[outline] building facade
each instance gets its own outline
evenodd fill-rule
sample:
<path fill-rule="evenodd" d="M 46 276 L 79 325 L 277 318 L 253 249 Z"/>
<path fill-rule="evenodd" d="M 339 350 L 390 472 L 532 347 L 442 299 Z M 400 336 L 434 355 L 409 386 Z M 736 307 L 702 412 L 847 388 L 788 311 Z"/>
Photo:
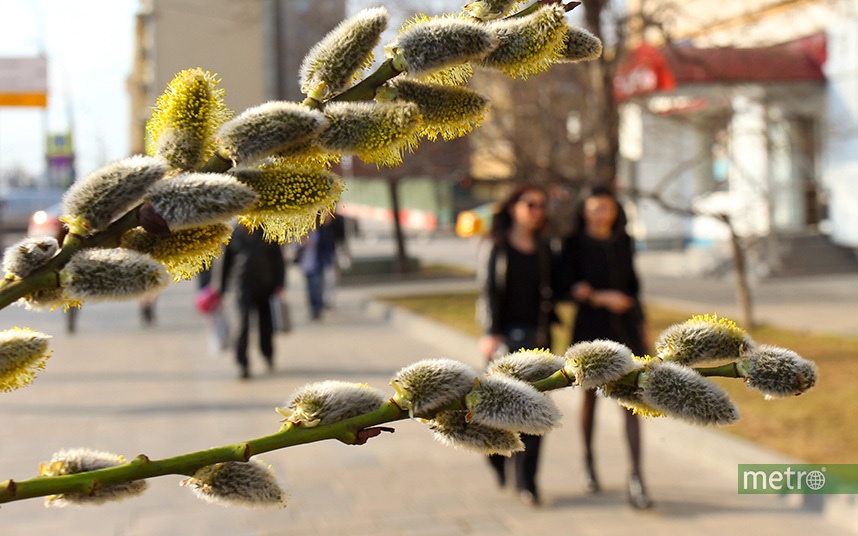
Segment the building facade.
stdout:
<path fill-rule="evenodd" d="M 684 214 L 643 199 L 636 204 L 636 233 L 645 243 L 708 246 L 728 239 L 727 227 L 705 213 L 730 215 L 740 235 L 786 239 L 793 235 L 821 234 L 836 245 L 858 248 L 858 86 L 858 6 L 854 1 L 780 0 L 670 3 L 662 0 L 646 0 L 631 4 L 647 21 L 660 20 L 662 32 L 641 31 L 616 79 L 615 92 L 623 102 L 621 138 L 622 186 L 633 192 L 658 193 L 674 205 L 690 209 Z"/>
<path fill-rule="evenodd" d="M 137 18 L 135 56 L 128 85 L 131 98 L 131 136 L 133 153 L 145 152 L 145 126 L 156 100 L 177 72 L 191 68 L 199 68 L 217 74 L 225 91 L 225 104 L 237 113 L 268 100 L 277 99 L 302 100 L 297 81 L 298 67 L 308 49 L 344 18 L 346 0 L 142 0 Z"/>

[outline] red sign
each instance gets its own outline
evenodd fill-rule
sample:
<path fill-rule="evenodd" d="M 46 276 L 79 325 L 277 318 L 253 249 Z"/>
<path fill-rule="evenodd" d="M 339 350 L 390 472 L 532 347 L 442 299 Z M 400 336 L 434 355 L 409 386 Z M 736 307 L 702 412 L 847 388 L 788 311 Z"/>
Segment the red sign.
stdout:
<path fill-rule="evenodd" d="M 635 96 L 647 94 L 659 91 L 673 91 L 676 87 L 676 81 L 666 60 L 659 50 L 649 45 L 642 45 L 630 53 L 619 69 L 614 79 L 614 89 L 615 99 L 619 102 Z"/>

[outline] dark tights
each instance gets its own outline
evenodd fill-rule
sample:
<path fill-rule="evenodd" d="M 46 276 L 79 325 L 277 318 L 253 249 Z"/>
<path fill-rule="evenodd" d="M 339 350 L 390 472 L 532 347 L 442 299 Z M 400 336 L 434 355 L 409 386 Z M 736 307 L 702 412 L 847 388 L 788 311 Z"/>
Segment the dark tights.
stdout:
<path fill-rule="evenodd" d="M 528 491 L 538 496 L 535 478 L 536 476 L 542 436 L 522 434 L 520 436 L 525 448 L 523 452 L 517 452 L 512 455 L 516 488 L 520 491 Z M 489 462 L 496 472 L 499 484 L 504 485 L 506 478 L 505 473 L 507 458 L 502 455 L 489 455 Z"/>
<path fill-rule="evenodd" d="M 248 349 L 250 325 L 250 316 L 251 310 L 256 312 L 259 325 L 259 339 L 260 349 L 265 359 L 269 364 L 273 362 L 273 326 L 269 299 L 265 297 L 254 301 L 248 300 L 240 303 L 240 323 L 239 334 L 236 344 L 236 360 L 242 368 L 248 368 Z"/>
<path fill-rule="evenodd" d="M 585 452 L 588 458 L 592 459 L 593 453 L 592 446 L 596 398 L 596 392 L 594 389 L 586 390 L 581 416 L 582 428 L 585 447 Z M 640 475 L 640 429 L 638 416 L 627 410 L 625 415 L 626 419 L 626 433 L 633 473 Z"/>

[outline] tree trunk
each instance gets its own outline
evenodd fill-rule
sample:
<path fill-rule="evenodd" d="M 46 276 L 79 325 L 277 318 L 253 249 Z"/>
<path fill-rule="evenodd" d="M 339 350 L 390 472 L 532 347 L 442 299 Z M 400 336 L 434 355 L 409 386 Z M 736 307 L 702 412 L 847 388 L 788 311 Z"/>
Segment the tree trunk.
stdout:
<path fill-rule="evenodd" d="M 729 216 L 722 215 L 721 220 L 727 225 L 730 232 L 731 244 L 736 275 L 736 289 L 742 317 L 742 323 L 744 328 L 751 329 L 755 326 L 753 316 L 752 298 L 747 275 L 747 266 L 745 252 L 740 242 L 740 239 Z"/>
<path fill-rule="evenodd" d="M 614 54 L 604 53 L 597 59 L 587 63 L 589 91 L 585 91 L 593 101 L 591 122 L 599 127 L 594 132 L 595 151 L 590 173 L 590 180 L 595 184 L 612 187 L 616 181 L 619 153 L 619 117 L 618 106 L 614 96 L 613 81 L 619 58 L 618 51 L 624 46 L 622 42 L 615 44 Z M 604 25 L 608 8 L 606 0 L 584 0 L 585 18 L 587 27 L 604 42 Z"/>
<path fill-rule="evenodd" d="M 398 188 L 399 182 L 399 178 L 388 178 L 389 191 L 391 202 L 391 207 L 393 216 L 394 232 L 396 244 L 396 269 L 397 273 L 403 274 L 408 271 L 407 256 L 405 245 L 405 239 L 400 218 L 400 205 Z"/>

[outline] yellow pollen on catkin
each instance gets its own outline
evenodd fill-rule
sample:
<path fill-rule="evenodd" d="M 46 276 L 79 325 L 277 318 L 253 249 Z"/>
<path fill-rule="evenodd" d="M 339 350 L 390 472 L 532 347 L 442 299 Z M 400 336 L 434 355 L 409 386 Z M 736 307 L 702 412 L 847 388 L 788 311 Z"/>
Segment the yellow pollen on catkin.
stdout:
<path fill-rule="evenodd" d="M 215 75 L 197 68 L 179 72 L 168 85 L 165 93 L 158 97 L 152 118 L 147 122 L 147 153 L 154 155 L 158 152 L 175 166 L 184 169 L 194 169 L 211 157 L 215 149 L 215 133 L 220 126 L 231 117 L 232 113 L 224 104 L 224 90 L 218 87 L 219 81 Z"/>
<path fill-rule="evenodd" d="M 633 415 L 640 415 L 648 419 L 664 417 L 666 416 L 666 414 L 648 406 L 644 405 L 640 405 L 625 401 L 617 401 L 620 405 L 632 411 Z"/>
<path fill-rule="evenodd" d="M 523 349 L 516 352 L 518 355 L 527 356 L 549 356 L 553 355 L 549 349 L 545 348 L 535 348 L 533 349 Z"/>
<path fill-rule="evenodd" d="M 746 331 L 741 328 L 733 321 L 726 318 L 718 318 L 717 314 L 709 315 L 711 314 L 705 314 L 703 315 L 695 315 L 685 323 L 699 322 L 703 322 L 711 324 L 715 327 L 740 335 L 746 334 Z"/>
<path fill-rule="evenodd" d="M 498 35 L 501 40 L 500 46 L 481 61 L 484 66 L 500 70 L 508 77 L 526 79 L 547 70 L 560 60 L 568 38 L 562 8 L 553 6 L 543 8 L 531 15 L 525 17 L 500 21 L 496 25 Z"/>
<path fill-rule="evenodd" d="M 415 78 L 429 82 L 445 85 L 461 86 L 467 84 L 474 74 L 473 69 L 469 62 L 463 63 L 451 66 L 429 73 L 415 77 Z M 431 17 L 423 13 L 419 13 L 404 21 L 398 32 L 400 34 L 411 28 L 416 24 L 438 19 L 469 18 L 466 14 L 457 15 L 453 14 L 449 14 Z M 385 47 L 390 56 L 392 51 Z"/>
<path fill-rule="evenodd" d="M 421 121 L 417 132 L 434 141 L 439 135 L 447 141 L 467 134 L 480 125 L 488 108 L 488 101 L 486 97 L 469 89 L 422 82 L 406 78 L 392 83 L 390 92 L 380 91 L 376 98 L 380 101 L 398 99 L 417 104 L 421 113 Z"/>
<path fill-rule="evenodd" d="M 28 385 L 33 382 L 39 372 L 43 371 L 47 360 L 50 356 L 48 349 L 49 335 L 27 328 L 14 328 L 0 332 L 0 391 L 11 391 Z"/>
<path fill-rule="evenodd" d="M 270 158 L 261 164 L 245 171 L 236 170 L 236 178 L 251 187 L 259 196 L 259 200 L 252 210 L 240 216 L 238 221 L 250 229 L 262 228 L 266 240 L 281 243 L 296 241 L 316 227 L 317 214 L 332 213 L 345 185 L 341 179 L 324 168 L 308 166 L 295 166 L 282 159 Z"/>
<path fill-rule="evenodd" d="M 326 110 L 331 125 L 320 136 L 318 142 L 326 151 L 353 154 L 365 162 L 393 167 L 402 163 L 402 150 L 413 151 L 418 142 L 418 128 L 422 120 L 418 106 L 412 103 L 396 102 L 380 102 L 376 103 L 335 103 L 328 106 Z"/>
<path fill-rule="evenodd" d="M 179 230 L 164 236 L 153 236 L 138 228 L 123 235 L 121 246 L 149 254 L 170 272 L 174 281 L 188 280 L 210 267 L 212 262 L 221 255 L 224 245 L 228 244 L 232 229 L 230 225 L 224 223 Z"/>

